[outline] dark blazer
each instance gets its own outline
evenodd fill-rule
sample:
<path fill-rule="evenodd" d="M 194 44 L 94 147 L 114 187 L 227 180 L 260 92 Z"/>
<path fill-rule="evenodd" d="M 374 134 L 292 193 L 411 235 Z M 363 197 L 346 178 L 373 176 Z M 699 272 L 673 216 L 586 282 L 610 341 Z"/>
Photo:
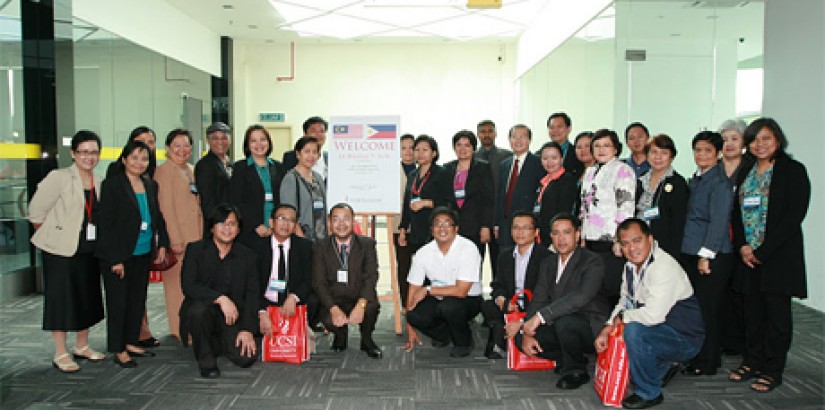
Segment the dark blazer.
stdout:
<path fill-rule="evenodd" d="M 687 214 L 687 206 L 690 193 L 686 180 L 678 173 L 674 172 L 672 176 L 666 178 L 660 183 L 659 188 L 654 194 L 652 205 L 659 207 L 659 217 L 650 221 L 650 229 L 653 236 L 657 241 L 660 248 L 678 260 L 681 252 L 681 246 L 684 235 L 684 230 Z M 638 204 L 643 191 L 641 182 L 637 180 L 636 199 L 636 204 Z"/>
<path fill-rule="evenodd" d="M 468 238 L 478 240 L 481 227 L 493 228 L 494 189 L 491 183 L 492 174 L 488 163 L 483 160 L 473 159 L 470 166 L 465 187 L 465 194 L 463 207 L 459 208 L 456 200 L 455 191 L 451 190 L 452 194 L 450 204 L 459 214 L 459 234 Z M 447 163 L 444 167 L 448 183 L 454 181 L 457 165 L 457 160 Z"/>
<path fill-rule="evenodd" d="M 200 204 L 203 217 L 207 220 L 217 205 L 228 201 L 230 175 L 226 170 L 223 164 L 213 152 L 209 151 L 205 156 L 198 161 L 194 168 L 195 180 L 200 198 Z M 205 238 L 211 236 L 208 230 L 204 229 Z"/>
<path fill-rule="evenodd" d="M 490 284 L 491 288 L 491 297 L 494 301 L 499 296 L 505 297 L 509 301 L 515 293 L 516 289 L 515 272 L 515 260 L 513 256 L 515 246 L 505 246 L 500 252 L 497 261 L 497 274 Z M 525 289 L 534 290 L 538 279 L 540 266 L 542 261 L 552 253 L 546 247 L 536 244 L 533 248 L 526 271 L 524 285 Z"/>
<path fill-rule="evenodd" d="M 306 302 L 313 292 L 312 285 L 312 266 L 313 262 L 312 253 L 312 242 L 304 238 L 299 237 L 293 234 L 290 238 L 290 246 L 287 257 L 287 285 L 286 294 L 294 293 L 302 302 Z M 271 305 L 282 305 L 284 300 L 280 300 L 277 304 L 272 302 L 264 297 L 273 268 L 273 250 L 271 241 L 259 241 L 257 247 L 259 282 L 261 310 Z"/>
<path fill-rule="evenodd" d="M 554 253 L 543 260 L 540 268 L 538 281 L 534 290 L 533 300 L 528 306 L 527 320 L 538 312 L 548 325 L 563 316 L 575 313 L 581 313 L 588 317 L 594 336 L 601 331 L 613 308 L 604 294 L 600 292 L 602 286 L 604 273 L 604 264 L 601 256 L 585 248 L 577 248 L 570 258 L 558 283 L 555 282 L 558 268 L 558 255 Z"/>
<path fill-rule="evenodd" d="M 338 255 L 338 247 L 334 236 L 315 242 L 313 250 L 313 288 L 322 308 L 327 310 L 341 301 L 354 301 L 362 297 L 373 304 L 378 302 L 376 287 L 379 274 L 377 260 L 376 243 L 374 239 L 367 237 L 353 234 L 348 259 L 348 283 L 344 284 L 337 281 L 337 273 L 341 266 Z"/>
<path fill-rule="evenodd" d="M 583 164 L 577 157 L 575 151 L 575 145 L 573 145 L 573 141 L 570 141 L 571 144 L 564 156 L 563 162 L 563 166 L 566 171 L 570 173 L 577 179 L 581 176 L 585 168 Z"/>
<path fill-rule="evenodd" d="M 505 215 L 504 206 L 512 165 L 515 157 L 508 158 L 501 162 L 500 173 L 501 184 L 496 197 L 496 211 L 495 226 L 499 227 L 498 243 L 502 245 L 512 245 L 511 228 L 511 219 L 515 211 L 522 210 L 531 212 L 536 201 L 537 191 L 540 181 L 546 174 L 541 164 L 541 160 L 535 155 L 528 152 L 525 158 L 515 186 L 511 201 L 509 212 Z"/>
<path fill-rule="evenodd" d="M 799 162 L 782 153 L 775 161 L 771 180 L 764 241 L 754 252 L 755 257 L 763 263 L 756 268 L 758 275 L 742 275 L 751 278 L 760 278 L 760 282 L 748 284 L 768 293 L 775 293 L 802 298 L 807 298 L 806 273 L 802 225 L 810 203 L 811 186 L 806 168 Z M 734 249 L 737 253 L 746 243 L 741 211 L 739 195 L 735 195 L 732 220 Z M 750 167 L 739 172 L 736 186 L 740 189 L 750 170 Z"/>
<path fill-rule="evenodd" d="M 474 156 L 478 159 L 485 160 L 489 163 L 491 170 L 493 182 L 493 191 L 494 195 L 498 192 L 498 188 L 500 183 L 500 174 L 499 170 L 502 161 L 507 158 L 512 156 L 512 152 L 508 149 L 493 146 L 489 151 L 489 155 L 484 155 L 487 153 L 484 147 L 479 147 Z"/>
<path fill-rule="evenodd" d="M 550 223 L 553 217 L 562 212 L 569 213 L 575 215 L 576 202 L 579 194 L 578 178 L 566 170 L 560 177 L 549 184 L 542 196 L 540 211 L 537 216 L 537 221 L 540 232 L 541 244 L 546 247 L 551 244 L 550 234 L 551 228 Z M 541 189 L 541 184 L 537 189 L 537 196 Z"/>
<path fill-rule="evenodd" d="M 98 237 L 95 255 L 104 263 L 111 266 L 121 263 L 132 256 L 135 248 L 140 231 L 141 219 L 138 203 L 131 185 L 125 173 L 119 172 L 104 180 L 101 187 L 101 196 L 98 217 Z M 163 216 L 159 208 L 157 196 L 158 189 L 156 183 L 144 174 L 142 178 L 149 205 L 153 235 L 157 235 L 157 245 L 153 240 L 152 252 L 156 246 L 169 248 L 169 240 Z"/>
<path fill-rule="evenodd" d="M 702 248 L 721 253 L 733 253 L 733 248 L 731 242 L 731 228 L 730 223 L 733 198 L 733 188 L 724 171 L 724 166 L 721 162 L 700 176 L 694 176 L 689 183 L 690 195 L 682 243 L 681 252 L 690 255 L 698 255 Z"/>
<path fill-rule="evenodd" d="M 294 150 L 290 150 L 283 153 L 282 162 L 284 169 L 284 171 L 288 171 L 296 166 L 298 161 Z M 322 157 L 325 164 L 328 164 L 328 154 L 327 150 L 322 152 Z"/>
<path fill-rule="evenodd" d="M 432 209 L 426 208 L 414 213 L 410 208 L 410 204 L 412 197 L 412 187 L 418 178 L 420 169 L 419 167 L 408 176 L 402 206 L 401 220 L 399 227 L 407 230 L 406 237 L 409 244 L 414 245 L 423 245 L 431 239 L 430 216 Z M 453 198 L 452 187 L 452 181 L 448 179 L 447 174 L 442 167 L 432 163 L 430 167 L 430 176 L 419 193 L 420 199 L 428 199 L 434 202 L 434 208 L 440 206 L 448 206 Z"/>
<path fill-rule="evenodd" d="M 220 260 L 218 248 L 212 238 L 189 243 L 187 246 L 181 273 L 181 285 L 185 298 L 180 311 L 180 335 L 186 346 L 188 339 L 187 311 L 193 300 L 197 300 L 211 303 L 220 296 L 224 294 L 214 288 L 212 283 L 218 280 L 220 272 L 216 267 Z M 259 291 L 258 278 L 256 272 L 256 256 L 250 249 L 236 241 L 222 262 L 230 264 L 228 268 L 231 273 L 230 290 L 225 296 L 232 300 L 239 312 L 237 323 L 240 330 L 256 333 L 258 329 L 258 313 L 262 291 Z"/>
<path fill-rule="evenodd" d="M 234 164 L 229 187 L 229 200 L 237 207 L 241 214 L 241 231 L 237 240 L 254 249 L 256 242 L 260 239 L 254 229 L 260 225 L 264 224 L 264 216 L 265 192 L 260 178 L 255 167 L 247 164 L 247 159 L 242 159 Z M 273 160 L 269 167 L 273 200 L 276 205 L 280 202 L 280 186 L 285 173 L 281 163 Z"/>

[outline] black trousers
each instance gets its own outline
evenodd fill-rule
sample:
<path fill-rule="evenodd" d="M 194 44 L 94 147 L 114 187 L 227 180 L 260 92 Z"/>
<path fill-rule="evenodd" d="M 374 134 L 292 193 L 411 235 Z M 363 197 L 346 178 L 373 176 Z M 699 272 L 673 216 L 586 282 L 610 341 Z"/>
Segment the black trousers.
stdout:
<path fill-rule="evenodd" d="M 398 241 L 399 233 L 393 233 L 393 241 L 396 253 L 397 271 L 397 277 L 399 288 L 400 299 L 402 307 L 406 308 L 409 286 L 407 279 L 408 274 L 411 267 L 411 260 L 414 253 L 424 245 L 415 245 L 408 243 L 407 246 L 399 246 Z"/>
<path fill-rule="evenodd" d="M 107 348 L 109 352 L 116 353 L 125 351 L 127 344 L 135 345 L 138 339 L 146 302 L 149 268 L 151 256 L 149 254 L 140 256 L 133 256 L 124 261 L 124 275 L 122 279 L 111 271 L 111 266 L 107 263 L 101 263 L 101 271 L 104 279 L 107 328 Z"/>
<path fill-rule="evenodd" d="M 586 241 L 586 248 L 597 253 L 602 257 L 604 264 L 604 271 L 602 291 L 607 296 L 609 305 L 614 307 L 618 302 L 624 269 L 625 259 L 616 257 L 612 250 L 613 242 L 607 241 Z"/>
<path fill-rule="evenodd" d="M 479 313 L 482 302 L 481 296 L 471 296 L 463 298 L 445 297 L 440 300 L 431 296 L 427 296 L 418 303 L 415 308 L 407 312 L 407 323 L 431 338 L 443 342 L 452 341 L 455 346 L 467 347 L 472 345 L 472 336 L 470 327 L 468 322 Z"/>
<path fill-rule="evenodd" d="M 725 323 L 719 320 L 722 312 L 723 299 L 729 288 L 731 275 L 735 260 L 733 254 L 718 253 L 714 259 L 710 261 L 711 274 L 702 276 L 698 271 L 698 264 L 699 256 L 682 254 L 685 268 L 701 309 L 705 330 L 705 336 L 703 346 L 692 362 L 693 366 L 705 373 L 713 374 L 721 365 L 721 337 L 722 329 Z"/>
<path fill-rule="evenodd" d="M 250 367 L 257 359 L 257 354 L 250 357 L 242 356 L 240 347 L 235 346 L 238 334 L 241 330 L 236 323 L 230 326 L 226 325 L 226 320 L 219 306 L 209 301 L 197 300 L 191 300 L 186 310 L 186 318 L 192 339 L 194 354 L 200 368 L 216 368 L 216 356 L 224 355 L 237 366 L 244 367 Z M 240 317 L 246 312 L 240 312 Z"/>
<path fill-rule="evenodd" d="M 490 328 L 489 338 L 488 341 L 493 341 L 501 350 L 506 350 L 507 344 L 505 338 L 504 326 L 505 326 L 504 312 L 496 305 L 495 300 L 484 300 L 481 305 L 481 312 L 486 322 Z M 506 307 L 509 302 L 504 305 Z"/>
<path fill-rule="evenodd" d="M 743 355 L 743 364 L 772 378 L 781 383 L 792 338 L 793 322 L 791 307 L 791 297 L 781 294 L 763 292 L 759 288 L 760 280 L 758 269 L 747 272 L 754 275 L 751 279 L 753 285 L 744 295 L 746 342 L 746 351 Z M 779 274 L 779 272 L 772 272 L 769 274 Z"/>
<path fill-rule="evenodd" d="M 740 260 L 734 263 L 734 267 L 732 273 L 731 283 L 727 288 L 723 297 L 720 316 L 721 321 L 723 325 L 720 342 L 722 350 L 728 352 L 735 354 L 742 353 L 746 351 L 745 330 L 745 319 L 744 296 L 734 283 L 740 275 L 743 275 L 744 264 Z M 734 259 L 739 259 L 736 255 Z"/>
<path fill-rule="evenodd" d="M 561 317 L 549 325 L 541 325 L 537 328 L 535 337 L 543 351 L 537 356 L 556 361 L 562 375 L 586 373 L 587 359 L 583 354 L 588 353 L 595 353 L 594 344 L 595 338 L 588 319 L 584 314 L 576 313 Z M 516 334 L 515 341 L 517 346 L 521 351 L 523 339 L 523 334 Z"/>
<path fill-rule="evenodd" d="M 372 337 L 380 310 L 380 303 L 376 301 L 368 301 L 365 310 L 362 322 L 359 326 L 361 337 L 361 347 L 375 347 Z M 337 327 L 333 325 L 330 313 L 328 309 L 320 308 L 320 319 L 326 329 L 333 333 L 336 341 L 346 341 L 348 337 L 348 325 Z M 334 299 L 335 304 L 348 316 L 357 303 L 357 299 Z"/>

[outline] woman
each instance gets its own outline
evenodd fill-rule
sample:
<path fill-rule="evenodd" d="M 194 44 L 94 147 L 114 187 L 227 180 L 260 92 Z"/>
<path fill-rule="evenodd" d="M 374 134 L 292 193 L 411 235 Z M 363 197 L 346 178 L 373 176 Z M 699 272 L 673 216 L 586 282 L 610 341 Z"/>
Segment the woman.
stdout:
<path fill-rule="evenodd" d="M 748 168 L 743 169 L 739 176 L 738 192 L 734 199 L 733 218 L 735 246 L 745 266 L 748 280 L 744 289 L 746 337 L 747 344 L 742 365 L 728 376 L 733 381 L 743 381 L 756 376 L 750 388 L 758 392 L 769 392 L 781 384 L 792 335 L 791 297 L 806 298 L 807 292 L 802 224 L 809 206 L 811 185 L 805 167 L 786 153 L 788 141 L 778 123 L 770 118 L 759 118 L 750 124 L 744 133 L 750 151 L 757 161 Z"/>
<path fill-rule="evenodd" d="M 313 171 L 313 167 L 320 157 L 320 146 L 317 138 L 304 136 L 297 141 L 294 147 L 297 163 L 295 167 L 286 173 L 280 187 L 280 194 L 281 202 L 294 206 L 297 210 L 298 222 L 295 226 L 295 233 L 312 241 L 323 239 L 327 237 L 326 208 L 326 187 L 322 176 L 318 172 Z"/>
<path fill-rule="evenodd" d="M 542 164 L 547 174 L 540 182 L 537 199 L 533 211 L 537 216 L 539 232 L 539 242 L 548 248 L 551 243 L 550 234 L 551 226 L 550 222 L 558 213 L 573 213 L 579 190 L 577 178 L 563 167 L 563 153 L 561 145 L 555 142 L 548 142 L 543 145 L 540 151 Z"/>
<path fill-rule="evenodd" d="M 238 241 L 251 248 L 256 249 L 256 243 L 268 240 L 272 231 L 268 225 L 269 217 L 275 205 L 280 202 L 280 188 L 284 173 L 281 163 L 269 157 L 272 150 L 272 141 L 269 133 L 263 126 L 255 124 L 249 127 L 245 132 L 243 144 L 243 151 L 246 158 L 235 163 L 229 189 L 229 199 L 239 210 L 244 221 Z"/>
<path fill-rule="evenodd" d="M 723 139 L 722 158 L 726 174 L 730 180 L 732 184 L 735 183 L 738 171 L 744 167 L 749 167 L 753 160 L 751 156 L 746 154 L 744 138 L 744 133 L 746 126 L 743 120 L 735 119 L 725 120 L 720 126 L 719 131 Z"/>
<path fill-rule="evenodd" d="M 453 138 L 453 146 L 457 159 L 448 163 L 444 167 L 446 173 L 447 183 L 452 182 L 452 196 L 450 200 L 451 206 L 459 212 L 459 234 L 474 242 L 482 255 L 484 251 L 484 245 L 490 241 L 493 223 L 493 207 L 494 201 L 492 181 L 492 172 L 488 162 L 474 158 L 474 154 L 477 148 L 478 140 L 472 131 L 462 130 L 455 134 Z"/>
<path fill-rule="evenodd" d="M 723 143 L 720 133 L 704 131 L 697 134 L 692 141 L 694 159 L 698 169 L 691 180 L 687 216 L 681 250 L 683 264 L 693 287 L 701 309 L 705 327 L 705 338 L 701 351 L 685 366 L 684 373 L 691 375 L 714 375 L 721 364 L 720 332 L 722 324 L 718 319 L 722 299 L 728 286 L 733 265 L 733 257 L 729 226 L 733 198 L 731 185 L 718 158 Z"/>
<path fill-rule="evenodd" d="M 192 137 L 188 130 L 178 128 L 171 131 L 167 136 L 165 141 L 167 161 L 157 168 L 154 178 L 158 186 L 158 198 L 160 210 L 164 217 L 170 242 L 170 250 L 177 258 L 178 262 L 162 274 L 168 322 L 170 334 L 179 339 L 179 313 L 183 298 L 180 276 L 186 244 L 203 238 L 202 216 L 197 188 L 195 184 L 194 167 L 188 163 L 192 150 Z"/>
<path fill-rule="evenodd" d="M 95 362 L 103 360 L 105 356 L 90 347 L 88 341 L 89 328 L 103 319 L 103 310 L 98 262 L 93 254 L 97 237 L 96 233 L 98 202 L 102 178 L 93 172 L 99 160 L 101 141 L 97 135 L 90 131 L 83 130 L 76 133 L 71 140 L 71 156 L 75 163 L 67 168 L 51 171 L 39 184 L 29 206 L 29 219 L 36 230 L 30 242 L 42 250 L 44 295 L 43 330 L 50 331 L 55 347 L 53 366 L 65 374 L 79 371 L 80 367 L 71 357 L 66 346 L 67 332 L 76 331 L 76 342 L 71 352 L 75 359 L 87 359 Z"/>
<path fill-rule="evenodd" d="M 591 140 L 591 153 L 596 161 L 594 165 L 586 169 L 581 188 L 581 200 L 582 240 L 585 247 L 602 255 L 605 263 L 604 285 L 611 303 L 617 302 L 619 293 L 623 263 L 621 250 L 616 240 L 615 235 L 618 224 L 635 214 L 635 200 L 636 178 L 632 168 L 618 158 L 623 147 L 614 131 L 602 129 L 595 132 Z"/>
<path fill-rule="evenodd" d="M 589 131 L 583 131 L 576 136 L 574 141 L 575 153 L 576 157 L 583 165 L 583 171 L 578 174 L 577 191 L 581 192 L 581 186 L 586 170 L 595 164 L 595 159 L 592 154 L 591 149 L 591 144 L 593 133 Z M 580 198 L 577 194 L 574 211 L 573 215 L 580 215 Z"/>
<path fill-rule="evenodd" d="M 108 351 L 115 353 L 113 361 L 123 368 L 133 368 L 138 365 L 130 356 L 151 357 L 155 354 L 137 346 L 141 320 L 145 309 L 149 267 L 153 252 L 157 252 L 156 263 L 164 262 L 169 242 L 164 220 L 157 203 L 157 187 L 154 181 L 145 176 L 149 161 L 149 147 L 140 141 L 130 141 L 124 148 L 118 160 L 123 163 L 124 171 L 106 179 L 102 185 L 98 228 L 99 238 L 95 254 L 100 260 L 106 295 Z"/>
<path fill-rule="evenodd" d="M 638 179 L 636 193 L 636 217 L 645 220 L 651 228 L 651 232 L 658 243 L 659 247 L 678 260 L 680 255 L 686 217 L 689 192 L 685 179 L 673 169 L 672 164 L 677 152 L 674 142 L 670 137 L 664 134 L 660 134 L 650 139 L 645 150 L 647 160 L 652 168 Z"/>

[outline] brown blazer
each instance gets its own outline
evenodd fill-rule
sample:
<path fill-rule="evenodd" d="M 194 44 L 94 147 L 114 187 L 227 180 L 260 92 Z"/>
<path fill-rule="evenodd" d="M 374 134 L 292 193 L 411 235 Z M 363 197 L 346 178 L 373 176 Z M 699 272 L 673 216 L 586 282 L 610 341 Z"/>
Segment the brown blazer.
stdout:
<path fill-rule="evenodd" d="M 326 238 L 315 242 L 313 252 L 314 257 L 313 270 L 313 287 L 322 307 L 327 310 L 344 300 L 353 301 L 363 298 L 372 303 L 378 303 L 376 288 L 378 277 L 378 270 L 376 246 L 375 240 L 371 238 L 352 234 L 351 248 L 349 252 L 348 265 L 348 283 L 344 284 L 337 281 L 337 274 L 341 266 L 338 255 L 338 247 L 334 237 Z"/>
<path fill-rule="evenodd" d="M 158 198 L 160 210 L 164 217 L 171 245 L 178 244 L 184 245 L 203 238 L 203 220 L 198 197 L 190 192 L 189 181 L 183 171 L 176 165 L 170 161 L 166 161 L 156 169 L 154 178 L 159 187 Z M 194 174 L 192 165 L 187 164 L 193 176 Z"/>

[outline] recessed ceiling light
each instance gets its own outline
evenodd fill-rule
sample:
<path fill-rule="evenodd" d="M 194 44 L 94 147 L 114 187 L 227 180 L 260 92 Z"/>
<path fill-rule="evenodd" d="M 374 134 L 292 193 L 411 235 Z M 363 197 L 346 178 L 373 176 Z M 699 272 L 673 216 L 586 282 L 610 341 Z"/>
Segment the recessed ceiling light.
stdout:
<path fill-rule="evenodd" d="M 252 24 L 254 25 L 248 25 L 248 28 L 253 29 L 257 29 L 258 27 L 259 26 Z"/>
<path fill-rule="evenodd" d="M 267 39 L 266 38 L 265 43 L 271 44 L 274 43 L 274 40 L 272 39 Z"/>
<path fill-rule="evenodd" d="M 229 4 L 224 4 L 222 7 L 223 9 L 228 10 L 234 10 L 234 6 Z"/>

